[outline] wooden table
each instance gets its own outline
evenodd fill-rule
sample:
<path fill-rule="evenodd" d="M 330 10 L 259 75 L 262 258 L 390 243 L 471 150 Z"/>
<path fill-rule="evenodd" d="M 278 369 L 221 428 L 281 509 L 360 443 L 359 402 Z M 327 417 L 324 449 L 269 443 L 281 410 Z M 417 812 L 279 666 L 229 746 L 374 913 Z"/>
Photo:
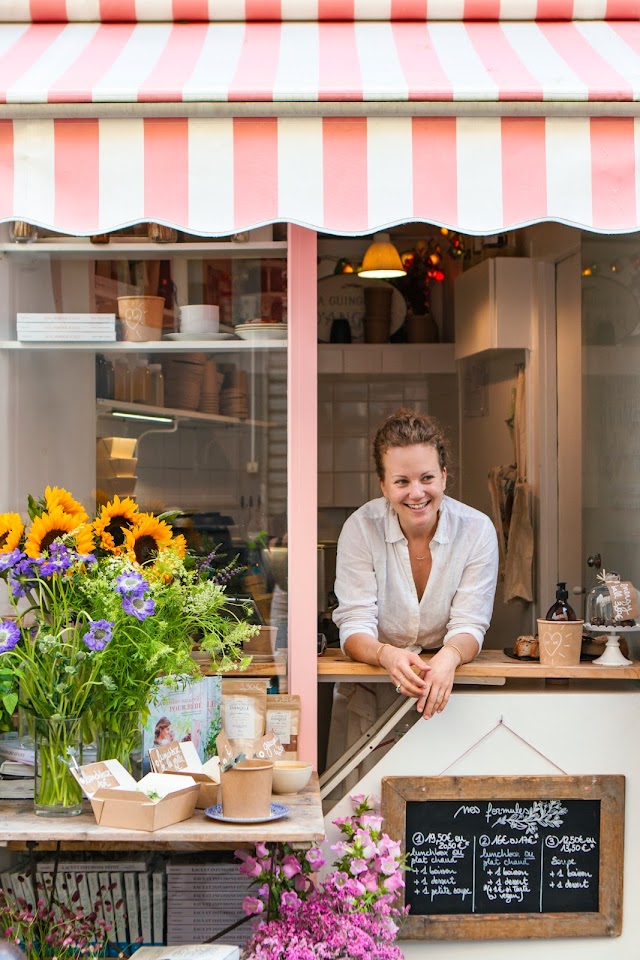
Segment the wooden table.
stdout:
<path fill-rule="evenodd" d="M 560 667 L 544 666 L 538 662 L 518 661 L 506 656 L 501 650 L 483 649 L 473 661 L 457 668 L 456 677 L 472 680 L 486 678 L 525 679 L 630 680 L 640 680 L 640 662 L 634 662 L 628 666 L 615 667 L 599 665 L 592 662 L 583 662 L 576 666 Z M 327 649 L 317 660 L 319 681 L 389 681 L 388 673 L 381 667 L 355 662 L 344 655 L 339 649 Z M 422 658 L 427 664 L 434 654 L 423 654 Z"/>
<path fill-rule="evenodd" d="M 88 846 L 111 850 L 178 848 L 231 849 L 260 841 L 286 841 L 294 846 L 304 848 L 320 843 L 324 838 L 324 823 L 317 775 L 314 774 L 306 788 L 298 794 L 277 796 L 273 800 L 289 807 L 289 814 L 280 820 L 243 826 L 215 821 L 205 816 L 201 809 L 189 820 L 166 827 L 153 833 L 121 828 L 106 827 L 97 825 L 88 801 L 82 814 L 73 817 L 51 818 L 34 815 L 32 800 L 3 801 L 0 810 L 0 845 L 12 849 L 23 849 L 28 841 L 38 843 L 38 849 L 51 849 L 59 841 L 64 849 L 83 849 Z"/>

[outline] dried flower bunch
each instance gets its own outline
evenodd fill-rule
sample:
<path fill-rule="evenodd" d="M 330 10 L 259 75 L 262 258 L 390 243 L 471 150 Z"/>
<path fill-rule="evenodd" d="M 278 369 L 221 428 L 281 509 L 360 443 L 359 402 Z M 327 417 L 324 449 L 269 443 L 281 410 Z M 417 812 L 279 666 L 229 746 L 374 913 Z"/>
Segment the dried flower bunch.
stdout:
<path fill-rule="evenodd" d="M 258 885 L 257 896 L 245 897 L 244 908 L 247 914 L 260 916 L 263 920 L 247 945 L 244 955 L 245 960 L 311 960 L 322 957 L 326 960 L 399 960 L 403 955 L 394 942 L 403 912 L 397 905 L 398 891 L 404 887 L 403 871 L 407 868 L 399 844 L 382 832 L 382 820 L 366 796 L 358 795 L 351 798 L 355 808 L 353 815 L 335 821 L 344 837 L 331 848 L 338 854 L 332 869 L 320 882 L 313 875 L 326 864 L 321 849 L 313 847 L 302 856 L 287 845 L 256 844 L 253 854 L 240 850 L 235 853 L 242 862 L 240 870 Z"/>
<path fill-rule="evenodd" d="M 111 894 L 114 885 L 108 888 L 103 887 L 88 911 L 81 904 L 77 884 L 87 880 L 82 872 L 73 876 L 67 872 L 58 883 L 56 873 L 47 875 L 47 883 L 43 879 L 43 875 L 36 874 L 35 885 L 29 872 L 18 876 L 21 891 L 0 887 L 0 928 L 5 939 L 23 948 L 28 960 L 39 960 L 47 955 L 61 960 L 75 960 L 79 957 L 89 958 L 103 956 L 108 952 L 108 934 L 113 924 L 104 918 L 113 913 Z M 70 890 L 71 886 L 77 887 L 72 894 Z"/>

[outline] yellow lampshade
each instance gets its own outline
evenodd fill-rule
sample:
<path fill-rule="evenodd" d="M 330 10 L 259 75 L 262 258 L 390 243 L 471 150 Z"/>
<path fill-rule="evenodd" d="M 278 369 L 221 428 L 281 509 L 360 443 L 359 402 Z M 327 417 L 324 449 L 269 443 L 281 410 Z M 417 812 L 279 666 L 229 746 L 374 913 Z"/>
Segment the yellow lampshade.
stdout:
<path fill-rule="evenodd" d="M 376 278 L 387 279 L 407 275 L 396 247 L 390 241 L 390 236 L 386 233 L 374 234 L 374 241 L 368 248 L 365 254 L 359 276 L 367 278 Z"/>

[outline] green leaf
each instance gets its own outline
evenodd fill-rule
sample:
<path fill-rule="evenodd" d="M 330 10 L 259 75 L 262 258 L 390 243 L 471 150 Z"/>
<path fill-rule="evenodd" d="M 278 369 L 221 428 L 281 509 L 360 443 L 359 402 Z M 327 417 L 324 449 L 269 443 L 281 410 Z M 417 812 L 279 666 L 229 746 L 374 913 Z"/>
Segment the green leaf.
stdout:
<path fill-rule="evenodd" d="M 2 702 L 5 710 L 9 715 L 13 715 L 18 703 L 18 693 L 8 693 L 2 695 Z"/>

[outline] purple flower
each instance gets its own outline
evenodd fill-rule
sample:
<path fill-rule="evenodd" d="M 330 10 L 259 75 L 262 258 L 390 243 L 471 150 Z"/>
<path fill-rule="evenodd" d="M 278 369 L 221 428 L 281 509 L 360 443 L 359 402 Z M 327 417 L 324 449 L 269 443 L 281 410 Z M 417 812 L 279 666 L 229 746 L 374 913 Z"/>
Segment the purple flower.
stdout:
<path fill-rule="evenodd" d="M 17 645 L 20 639 L 20 631 L 17 625 L 13 622 L 9 620 L 4 620 L 0 622 L 0 654 L 10 651 Z"/>
<path fill-rule="evenodd" d="M 77 559 L 77 554 L 72 553 L 63 543 L 54 541 L 51 545 L 49 550 L 44 556 L 37 558 L 34 562 L 41 576 L 47 577 L 64 572 L 74 565 Z"/>
<path fill-rule="evenodd" d="M 19 549 L 16 548 L 8 553 L 0 554 L 0 573 L 5 571 L 12 567 L 21 560 L 24 556 Z"/>
<path fill-rule="evenodd" d="M 86 646 L 93 651 L 103 651 L 112 637 L 113 624 L 106 620 L 99 620 L 93 622 L 89 631 L 84 635 L 83 640 Z"/>
<path fill-rule="evenodd" d="M 141 621 L 146 620 L 148 616 L 153 616 L 155 612 L 155 603 L 154 599 L 135 596 L 124 596 L 122 602 L 122 607 L 125 612 L 134 616 Z"/>
<path fill-rule="evenodd" d="M 131 597 L 142 598 L 146 590 L 149 590 L 149 584 L 138 572 L 132 571 L 119 575 L 116 580 L 116 592 L 124 598 Z"/>

